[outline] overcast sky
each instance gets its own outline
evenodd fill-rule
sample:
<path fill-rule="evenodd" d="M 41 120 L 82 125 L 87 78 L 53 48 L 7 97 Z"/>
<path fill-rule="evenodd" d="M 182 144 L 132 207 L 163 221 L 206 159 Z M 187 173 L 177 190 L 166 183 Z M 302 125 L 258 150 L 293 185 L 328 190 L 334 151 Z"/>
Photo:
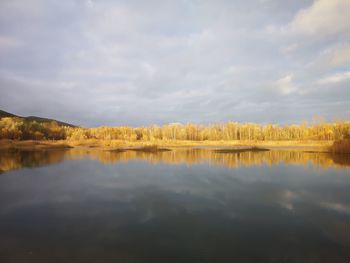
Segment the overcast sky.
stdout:
<path fill-rule="evenodd" d="M 350 0 L 269 0 L 241 1 L 199 0 L 97 1 L 0 0 L 0 109 L 26 116 L 33 115 L 53 118 L 84 126 L 113 125 L 129 125 L 134 126 L 175 122 L 185 123 L 189 122 L 202 123 L 232 121 L 267 123 L 293 123 L 311 120 L 313 116 L 323 116 L 327 119 L 350 119 Z"/>

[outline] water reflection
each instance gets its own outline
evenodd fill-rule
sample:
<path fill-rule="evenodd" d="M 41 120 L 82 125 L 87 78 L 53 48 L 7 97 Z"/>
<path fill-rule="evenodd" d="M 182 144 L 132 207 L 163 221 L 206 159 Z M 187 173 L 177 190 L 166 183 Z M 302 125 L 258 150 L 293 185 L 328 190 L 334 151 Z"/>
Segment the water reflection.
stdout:
<path fill-rule="evenodd" d="M 299 150 L 275 150 L 260 152 L 216 153 L 214 149 L 206 148 L 176 148 L 171 151 L 150 153 L 149 152 L 131 151 L 118 152 L 94 149 L 83 148 L 79 149 L 61 150 L 37 151 L 30 152 L 28 151 L 6 152 L 1 152 L 0 157 L 0 173 L 25 167 L 32 167 L 52 164 L 66 160 L 71 160 L 88 158 L 93 159 L 105 164 L 120 162 L 127 162 L 133 160 L 144 160 L 153 164 L 164 163 L 177 165 L 182 164 L 191 165 L 207 163 L 211 165 L 235 168 L 243 166 L 274 165 L 282 163 L 286 164 L 307 165 L 311 164 L 317 167 L 326 169 L 331 167 L 342 168 L 350 167 L 350 155 L 346 154 L 334 154 L 318 152 L 310 152 Z"/>
<path fill-rule="evenodd" d="M 67 156 L 66 150 L 47 150 L 49 151 L 42 150 L 37 151 L 0 151 L 0 173 L 23 168 L 28 167 L 34 167 L 54 164 L 63 161 Z"/>
<path fill-rule="evenodd" d="M 10 153 L 1 156 L 1 164 L 9 164 L 6 169 L 14 171 L 3 173 L 0 177 L 0 262 L 126 262 L 330 262 L 350 262 L 350 169 L 337 169 L 346 165 L 326 154 L 305 153 L 294 151 L 279 151 L 231 154 L 218 154 L 209 149 L 177 149 L 171 152 L 147 153 L 129 151 L 120 153 L 81 149 L 64 151 Z M 18 169 L 31 166 L 43 166 L 32 169 Z M 329 169 L 313 169 L 319 167 Z"/>

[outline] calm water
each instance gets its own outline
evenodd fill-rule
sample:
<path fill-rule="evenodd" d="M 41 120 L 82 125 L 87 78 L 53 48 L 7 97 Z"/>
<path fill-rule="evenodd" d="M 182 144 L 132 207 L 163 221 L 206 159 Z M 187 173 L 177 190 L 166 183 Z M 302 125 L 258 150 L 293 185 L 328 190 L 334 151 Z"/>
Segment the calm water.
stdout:
<path fill-rule="evenodd" d="M 279 151 L 226 154 L 216 153 L 211 149 L 179 149 L 169 152 L 156 153 L 124 152 L 120 153 L 94 150 L 74 150 L 40 152 L 0 152 L 0 263 L 21 262 L 224 262 L 350 262 L 350 157 L 345 155 L 333 155 L 295 151 Z"/>

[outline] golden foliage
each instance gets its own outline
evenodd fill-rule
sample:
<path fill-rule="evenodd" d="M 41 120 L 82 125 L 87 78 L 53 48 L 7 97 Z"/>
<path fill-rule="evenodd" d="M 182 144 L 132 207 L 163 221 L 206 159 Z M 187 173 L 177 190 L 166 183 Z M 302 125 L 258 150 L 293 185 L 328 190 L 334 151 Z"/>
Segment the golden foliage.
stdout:
<path fill-rule="evenodd" d="M 35 121 L 29 121 L 19 118 L 2 118 L 0 121 L 0 139 L 33 140 L 40 140 L 47 139 L 52 140 L 67 139 L 76 141 L 92 139 L 101 140 L 144 141 L 149 141 L 168 140 L 173 141 L 177 140 L 190 141 L 228 141 L 232 140 L 245 141 L 280 141 L 284 140 L 295 141 L 311 140 L 328 141 L 342 140 L 350 135 L 350 122 L 346 121 L 341 121 L 333 123 L 320 122 L 309 125 L 304 124 L 298 125 L 286 125 L 282 126 L 269 124 L 263 125 L 252 123 L 245 123 L 229 122 L 221 124 L 202 125 L 190 124 L 170 124 L 162 126 L 154 126 L 134 128 L 125 126 L 117 127 L 108 127 L 104 126 L 96 128 L 87 128 L 60 126 L 55 122 L 43 123 L 39 123 Z"/>
<path fill-rule="evenodd" d="M 35 121 L 29 121 L 22 118 L 15 117 L 13 118 L 10 117 L 0 118 L 0 139 L 28 140 L 41 140 L 46 139 L 53 140 L 66 139 L 66 127 L 58 126 L 57 122 L 53 121 L 48 123 L 39 123 Z"/>

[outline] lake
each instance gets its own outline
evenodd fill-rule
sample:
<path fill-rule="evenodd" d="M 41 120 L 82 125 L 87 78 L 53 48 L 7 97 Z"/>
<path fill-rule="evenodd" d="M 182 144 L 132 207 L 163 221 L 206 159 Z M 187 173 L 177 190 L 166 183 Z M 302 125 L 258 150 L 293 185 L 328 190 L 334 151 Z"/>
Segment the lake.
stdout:
<path fill-rule="evenodd" d="M 243 262 L 350 262 L 350 156 L 310 152 L 292 149 L 276 149 L 264 152 L 217 153 L 210 148 L 180 148 L 167 152 L 150 153 L 133 151 L 117 152 L 83 148 L 66 150 L 0 152 L 0 263 L 43 262 Z"/>

